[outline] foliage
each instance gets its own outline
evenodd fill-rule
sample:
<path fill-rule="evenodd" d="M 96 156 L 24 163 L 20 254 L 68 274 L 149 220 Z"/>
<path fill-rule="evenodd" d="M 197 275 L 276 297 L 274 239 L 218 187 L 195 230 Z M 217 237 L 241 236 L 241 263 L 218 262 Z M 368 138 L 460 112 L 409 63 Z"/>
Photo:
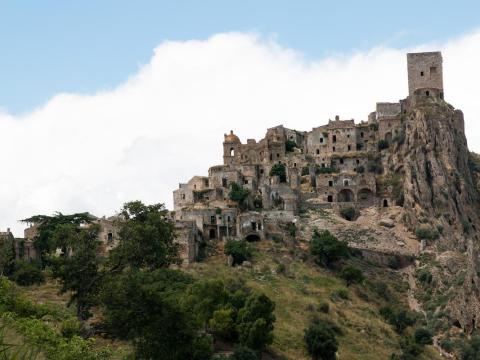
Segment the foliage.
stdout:
<path fill-rule="evenodd" d="M 120 269 L 126 266 L 130 266 L 136 268 L 144 268 L 152 270 L 160 268 L 165 268 L 171 265 L 180 263 L 179 252 L 179 244 L 175 242 L 174 225 L 169 221 L 165 219 L 168 212 L 162 204 L 144 205 L 140 200 L 126 203 L 120 213 L 124 220 L 119 223 L 121 227 L 119 233 L 120 241 L 118 246 L 110 253 L 111 265 L 114 269 Z"/>
<path fill-rule="evenodd" d="M 365 172 L 365 167 L 363 165 L 359 165 L 357 168 L 357 173 L 362 174 Z"/>
<path fill-rule="evenodd" d="M 52 264 L 53 276 L 61 281 L 62 285 L 61 292 L 70 292 L 70 298 L 69 305 L 76 302 L 77 316 L 80 320 L 84 320 L 91 316 L 90 308 L 97 304 L 97 297 L 100 285 L 100 262 L 98 233 L 99 227 L 93 225 L 82 228 L 78 228 L 70 224 L 62 224 L 51 233 L 51 237 L 57 242 L 61 239 L 69 255 L 59 256 L 61 257 L 52 256 L 50 262 Z"/>
<path fill-rule="evenodd" d="M 367 168 L 368 172 L 377 174 L 381 174 L 383 171 L 383 167 L 381 163 L 381 157 L 378 155 L 372 156 L 374 155 L 369 155 L 368 158 L 367 164 Z"/>
<path fill-rule="evenodd" d="M 409 326 L 415 324 L 416 320 L 415 316 L 405 309 L 403 308 L 386 306 L 380 309 L 380 313 L 388 323 L 389 323 L 393 326 L 397 333 L 401 334 Z"/>
<path fill-rule="evenodd" d="M 418 344 L 425 345 L 432 344 L 432 332 L 428 329 L 424 327 L 420 327 L 415 330 L 414 335 L 415 342 Z"/>
<path fill-rule="evenodd" d="M 297 145 L 294 140 L 288 140 L 285 142 L 285 146 L 286 152 L 293 152 Z"/>
<path fill-rule="evenodd" d="M 417 275 L 418 280 L 425 286 L 431 284 L 431 283 L 433 279 L 432 273 L 427 269 L 422 269 L 418 271 L 416 275 Z"/>
<path fill-rule="evenodd" d="M 92 223 L 94 217 L 88 213 L 77 213 L 69 215 L 64 215 L 59 212 L 52 216 L 42 215 L 36 215 L 21 221 L 25 223 L 37 225 L 37 235 L 34 240 L 34 243 L 36 250 L 40 255 L 40 259 L 43 266 L 45 263 L 46 257 L 58 248 L 64 249 L 64 244 L 61 240 L 63 239 L 51 235 L 58 230 L 56 229 L 63 225 L 70 225 L 71 227 L 78 228 Z"/>
<path fill-rule="evenodd" d="M 309 175 L 309 166 L 304 166 L 303 168 L 302 166 L 301 175 L 304 176 Z"/>
<path fill-rule="evenodd" d="M 235 339 L 235 330 L 234 313 L 233 309 L 229 308 L 230 309 L 220 309 L 213 312 L 213 316 L 209 321 L 209 326 L 211 330 L 217 337 L 226 341 L 231 341 Z"/>
<path fill-rule="evenodd" d="M 476 360 L 480 359 L 480 336 L 476 335 L 474 335 L 470 340 L 463 348 L 461 354 L 461 359 L 464 360 Z"/>
<path fill-rule="evenodd" d="M 440 235 L 437 229 L 435 229 L 427 225 L 423 224 L 416 228 L 415 232 L 416 236 L 420 239 L 433 240 L 438 239 Z"/>
<path fill-rule="evenodd" d="M 232 256 L 233 260 L 233 265 L 241 265 L 245 261 L 249 260 L 252 256 L 253 251 L 249 243 L 245 240 L 235 240 L 229 239 L 226 243 L 224 249 L 224 253 L 229 256 Z"/>
<path fill-rule="evenodd" d="M 43 283 L 45 281 L 45 277 L 42 271 L 38 265 L 34 263 L 31 263 L 23 261 L 15 261 L 14 271 L 11 277 L 11 279 L 17 283 L 17 284 L 22 286 L 26 286 Z"/>
<path fill-rule="evenodd" d="M 347 206 L 349 207 L 344 207 L 340 209 L 340 215 L 345 219 L 349 221 L 352 221 L 356 219 L 358 215 L 358 214 L 357 210 L 353 207 L 351 206 Z"/>
<path fill-rule="evenodd" d="M 339 171 L 340 170 L 333 166 L 327 167 L 323 167 L 316 165 L 315 166 L 315 174 L 319 175 L 320 174 L 329 174 L 338 173 Z"/>
<path fill-rule="evenodd" d="M 328 323 L 318 321 L 311 324 L 305 331 L 304 338 L 309 355 L 315 360 L 332 360 L 336 359 L 336 353 L 338 349 L 338 343 L 335 332 Z"/>
<path fill-rule="evenodd" d="M 160 269 L 148 272 L 133 269 L 109 278 L 105 285 L 102 295 L 102 300 L 106 327 L 112 334 L 121 338 L 132 340 L 135 348 L 135 359 L 153 359 L 158 354 L 163 354 L 165 359 L 177 360 L 189 358 L 193 358 L 196 342 L 199 335 L 193 319 L 189 314 L 180 304 L 181 295 L 192 281 L 190 277 L 178 271 L 166 269 Z"/>
<path fill-rule="evenodd" d="M 353 266 L 349 265 L 346 265 L 341 271 L 340 276 L 346 281 L 347 285 L 348 286 L 355 283 L 360 283 L 365 279 L 361 270 Z"/>
<path fill-rule="evenodd" d="M 336 261 L 349 255 L 348 247 L 346 243 L 342 241 L 340 241 L 327 230 L 319 231 L 316 228 L 312 237 L 310 248 L 311 254 L 317 257 L 317 262 L 327 267 Z"/>
<path fill-rule="evenodd" d="M 246 201 L 249 195 L 250 195 L 250 190 L 246 189 L 234 182 L 230 184 L 230 189 L 229 196 L 230 200 L 237 202 L 240 208 L 240 209 L 245 210 L 247 207 Z"/>
<path fill-rule="evenodd" d="M 281 183 L 282 181 L 282 183 L 286 182 L 286 168 L 284 164 L 282 163 L 276 163 L 278 164 L 274 164 L 270 170 L 269 175 L 270 177 L 277 176 L 279 177 Z"/>
<path fill-rule="evenodd" d="M 238 315 L 238 323 L 237 328 L 239 335 L 239 340 L 241 344 L 255 350 L 261 351 L 265 349 L 265 347 L 273 342 L 273 333 L 275 318 L 274 312 L 275 304 L 266 295 L 253 293 L 247 299 L 244 307 L 239 310 Z"/>
<path fill-rule="evenodd" d="M 468 161 L 469 167 L 472 172 L 475 172 L 480 173 L 480 154 L 478 154 L 474 152 L 470 152 L 469 155 Z"/>
<path fill-rule="evenodd" d="M 383 139 L 380 139 L 378 142 L 377 146 L 380 151 L 388 148 L 389 146 L 389 142 Z"/>
<path fill-rule="evenodd" d="M 229 358 L 229 360 L 258 360 L 256 353 L 252 350 L 248 348 L 243 346 L 240 346 L 235 348 L 233 353 Z"/>

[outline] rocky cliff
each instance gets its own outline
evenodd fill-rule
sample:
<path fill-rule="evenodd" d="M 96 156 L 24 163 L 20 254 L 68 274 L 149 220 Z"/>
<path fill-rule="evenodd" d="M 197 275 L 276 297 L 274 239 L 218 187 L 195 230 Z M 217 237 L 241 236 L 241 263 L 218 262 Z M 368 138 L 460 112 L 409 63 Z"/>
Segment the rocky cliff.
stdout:
<path fill-rule="evenodd" d="M 471 165 L 471 156 L 468 149 L 464 129 L 463 112 L 454 108 L 439 97 L 411 96 L 405 102 L 405 110 L 402 116 L 402 131 L 397 136 L 389 154 L 383 158 L 386 174 L 393 174 L 403 180 L 403 201 L 404 211 L 403 220 L 406 226 L 420 238 L 426 247 L 426 252 L 432 254 L 435 264 L 417 261 L 418 268 L 433 268 L 434 279 L 436 286 L 432 296 L 443 296 L 448 300 L 442 311 L 448 311 L 451 323 L 461 327 L 467 331 L 480 326 L 480 291 L 478 257 L 480 220 L 479 215 L 480 205 L 476 171 Z M 440 307 L 432 311 L 440 311 Z"/>

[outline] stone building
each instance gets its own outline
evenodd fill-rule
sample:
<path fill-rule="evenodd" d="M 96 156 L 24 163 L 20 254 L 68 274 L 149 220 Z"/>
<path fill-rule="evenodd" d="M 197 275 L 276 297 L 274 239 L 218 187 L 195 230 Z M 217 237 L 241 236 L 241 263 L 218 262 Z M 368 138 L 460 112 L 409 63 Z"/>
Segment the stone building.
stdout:
<path fill-rule="evenodd" d="M 231 237 L 259 240 L 269 236 L 269 229 L 279 228 L 271 222 L 294 217 L 300 209 L 312 206 L 334 207 L 351 206 L 359 208 L 374 206 L 382 207 L 393 205 L 391 190 L 377 187 L 388 148 L 401 140 L 405 124 L 403 115 L 406 110 L 406 102 L 410 97 L 421 96 L 443 97 L 442 58 L 440 52 L 407 54 L 409 97 L 395 103 L 379 102 L 366 120 L 357 123 L 352 119 L 342 120 L 338 115 L 332 120 L 309 131 L 300 131 L 286 128 L 281 125 L 268 129 L 263 140 L 248 139 L 244 143 L 232 130 L 223 137 L 223 164 L 211 167 L 208 171 L 208 176 L 195 176 L 185 184 L 181 184 L 173 194 L 176 221 L 194 221 L 200 234 L 206 241 Z M 243 210 L 228 197 L 233 183 L 248 191 L 249 195 Z M 278 171 L 280 166 L 285 173 L 271 173 L 272 169 Z"/>

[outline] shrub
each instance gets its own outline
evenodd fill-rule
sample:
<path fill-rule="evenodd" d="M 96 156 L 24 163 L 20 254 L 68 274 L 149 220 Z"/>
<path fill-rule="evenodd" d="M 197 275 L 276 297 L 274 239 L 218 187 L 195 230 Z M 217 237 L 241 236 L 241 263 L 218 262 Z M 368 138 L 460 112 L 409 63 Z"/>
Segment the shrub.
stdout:
<path fill-rule="evenodd" d="M 243 346 L 240 346 L 235 348 L 233 353 L 229 358 L 229 360 L 258 360 L 256 353 L 252 350 L 248 348 Z"/>
<path fill-rule="evenodd" d="M 380 150 L 380 151 L 388 148 L 389 146 L 389 142 L 385 140 L 381 139 L 382 140 L 379 140 L 377 145 L 379 150 Z"/>
<path fill-rule="evenodd" d="M 360 283 L 365 279 L 361 270 L 353 266 L 347 265 L 342 270 L 340 274 L 341 277 L 346 281 L 347 285 L 348 286 L 354 283 Z"/>
<path fill-rule="evenodd" d="M 430 330 L 424 327 L 420 327 L 415 330 L 414 337 L 416 343 L 418 344 L 425 345 L 432 344 L 432 334 Z"/>
<path fill-rule="evenodd" d="M 333 167 L 321 167 L 317 165 L 315 168 L 315 174 L 329 174 L 338 173 L 339 171 L 337 168 Z"/>
<path fill-rule="evenodd" d="M 480 358 L 480 336 L 476 335 L 474 335 L 467 344 L 463 346 L 463 348 L 461 352 L 461 359 L 464 360 L 476 360 Z"/>
<path fill-rule="evenodd" d="M 285 142 L 285 146 L 286 152 L 293 152 L 294 150 L 297 146 L 297 145 L 294 141 L 290 140 L 288 140 Z"/>
<path fill-rule="evenodd" d="M 397 333 L 402 333 L 409 326 L 413 325 L 416 321 L 415 316 L 405 309 L 401 308 L 395 308 L 387 306 L 380 309 L 380 313 L 384 319 L 394 327 Z"/>
<path fill-rule="evenodd" d="M 304 338 L 309 355 L 315 360 L 334 360 L 336 357 L 336 353 L 338 349 L 338 342 L 334 331 L 329 324 L 322 322 L 318 322 L 310 325 L 305 331 Z"/>
<path fill-rule="evenodd" d="M 345 219 L 349 221 L 352 221 L 356 219 L 358 215 L 358 214 L 357 210 L 353 207 L 349 206 L 350 207 L 344 207 L 340 209 L 340 215 Z"/>
<path fill-rule="evenodd" d="M 284 164 L 280 163 L 276 164 L 274 164 L 271 169 L 269 175 L 270 177 L 274 176 L 278 176 L 280 180 L 280 182 L 286 182 L 286 168 Z"/>
<path fill-rule="evenodd" d="M 449 338 L 445 338 L 441 340 L 440 343 L 441 348 L 448 352 L 452 352 L 454 348 L 454 344 L 452 340 Z"/>
<path fill-rule="evenodd" d="M 35 284 L 40 284 L 45 281 L 45 277 L 39 266 L 34 264 L 23 261 L 17 261 L 15 264 L 15 268 L 14 272 L 12 276 L 12 280 L 16 282 L 19 285 L 23 286 L 27 286 Z"/>
<path fill-rule="evenodd" d="M 338 288 L 334 290 L 333 290 L 330 295 L 330 299 L 335 302 L 336 301 L 339 299 L 344 300 L 350 299 L 349 298 L 349 294 L 347 289 L 343 288 Z"/>
<path fill-rule="evenodd" d="M 433 277 L 430 271 L 426 269 L 422 269 L 418 271 L 417 276 L 418 280 L 425 286 L 425 285 L 429 285 L 432 281 Z"/>
<path fill-rule="evenodd" d="M 231 200 L 237 202 L 239 206 L 242 210 L 246 208 L 246 200 L 251 192 L 249 190 L 242 187 L 236 183 L 232 183 L 230 188 L 229 197 Z"/>
<path fill-rule="evenodd" d="M 437 229 L 433 229 L 433 228 L 427 225 L 420 225 L 420 226 L 416 228 L 415 233 L 416 235 L 419 239 L 432 240 L 438 239 L 439 235 L 439 233 Z"/>
<path fill-rule="evenodd" d="M 233 260 L 233 265 L 241 265 L 245 261 L 249 260 L 252 256 L 253 251 L 251 247 L 246 240 L 228 240 L 225 245 L 224 252 L 227 255 L 232 256 Z"/>
<path fill-rule="evenodd" d="M 213 333 L 220 338 L 224 340 L 229 341 L 234 340 L 235 336 L 235 323 L 233 317 L 233 309 L 221 309 L 214 311 L 212 319 L 209 320 L 209 325 Z"/>
<path fill-rule="evenodd" d="M 310 246 L 311 254 L 317 257 L 317 262 L 325 266 L 327 266 L 343 257 L 347 257 L 349 254 L 347 243 L 340 241 L 327 230 L 319 231 L 315 229 Z"/>
<path fill-rule="evenodd" d="M 324 301 L 319 304 L 319 311 L 323 313 L 328 313 L 330 308 L 328 302 L 327 302 Z"/>
<path fill-rule="evenodd" d="M 80 336 L 81 330 L 81 325 L 79 321 L 75 318 L 69 318 L 65 320 L 64 320 L 61 325 L 61 333 L 63 337 L 67 338 L 71 338 L 75 336 Z"/>

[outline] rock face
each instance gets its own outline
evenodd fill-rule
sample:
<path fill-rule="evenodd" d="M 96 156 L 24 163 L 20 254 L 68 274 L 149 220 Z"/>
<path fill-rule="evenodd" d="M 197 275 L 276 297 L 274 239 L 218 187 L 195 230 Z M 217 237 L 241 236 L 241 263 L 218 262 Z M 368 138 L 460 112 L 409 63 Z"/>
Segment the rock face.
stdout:
<path fill-rule="evenodd" d="M 449 308 L 454 322 L 458 322 L 464 330 L 469 330 L 480 325 L 480 311 L 477 255 L 480 244 L 478 233 L 480 228 L 479 215 L 480 205 L 475 176 L 469 165 L 469 154 L 464 129 L 464 121 L 462 112 L 455 109 L 439 97 L 414 95 L 406 99 L 402 121 L 403 131 L 387 159 L 383 159 L 385 170 L 403 178 L 404 214 L 403 220 L 408 228 L 426 241 L 439 254 L 448 250 L 465 257 L 466 269 L 465 280 L 449 303 Z M 445 272 L 458 272 L 465 269 L 452 269 L 445 268 Z"/>

